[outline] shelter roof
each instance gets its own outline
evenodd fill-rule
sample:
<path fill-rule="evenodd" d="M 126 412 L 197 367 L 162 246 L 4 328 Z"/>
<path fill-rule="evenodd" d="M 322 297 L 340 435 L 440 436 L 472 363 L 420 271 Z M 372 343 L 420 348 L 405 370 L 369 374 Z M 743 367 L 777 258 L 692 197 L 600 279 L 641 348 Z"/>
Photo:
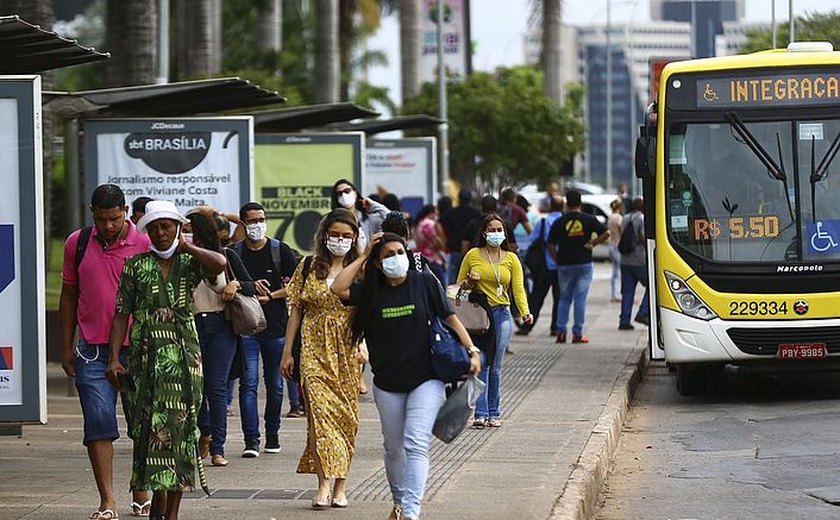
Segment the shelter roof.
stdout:
<path fill-rule="evenodd" d="M 66 117 L 180 117 L 206 113 L 215 113 L 282 103 L 287 101 L 275 92 L 266 90 L 237 77 L 231 77 L 160 84 L 112 88 L 73 92 L 46 92 L 44 96 L 47 108 Z"/>
<path fill-rule="evenodd" d="M 76 40 L 64 38 L 53 32 L 43 30 L 38 26 L 25 21 L 15 14 L 10 16 L 0 16 L 0 74 L 35 74 L 63 67 L 108 59 L 111 54 L 80 45 Z"/>
<path fill-rule="evenodd" d="M 414 115 L 397 116 L 389 119 L 382 119 L 368 120 L 356 122 L 347 122 L 330 124 L 326 128 L 336 131 L 362 131 L 369 135 L 391 131 L 419 128 L 437 125 L 444 121 L 438 118 L 425 114 L 416 114 Z"/>
<path fill-rule="evenodd" d="M 284 132 L 291 132 L 311 128 L 322 127 L 331 123 L 350 121 L 354 119 L 378 116 L 376 112 L 349 102 L 339 102 L 277 109 L 252 113 L 254 117 L 255 132 L 259 133 Z"/>

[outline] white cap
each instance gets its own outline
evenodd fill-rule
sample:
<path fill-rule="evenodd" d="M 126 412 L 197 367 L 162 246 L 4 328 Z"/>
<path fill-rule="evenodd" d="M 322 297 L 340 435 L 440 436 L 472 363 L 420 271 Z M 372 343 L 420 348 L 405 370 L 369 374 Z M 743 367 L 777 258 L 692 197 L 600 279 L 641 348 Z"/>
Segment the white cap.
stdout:
<path fill-rule="evenodd" d="M 147 203 L 145 214 L 139 220 L 137 224 L 137 230 L 140 232 L 146 232 L 146 226 L 153 221 L 161 219 L 170 219 L 183 224 L 189 221 L 178 212 L 177 208 L 172 201 L 164 200 L 152 200 Z"/>

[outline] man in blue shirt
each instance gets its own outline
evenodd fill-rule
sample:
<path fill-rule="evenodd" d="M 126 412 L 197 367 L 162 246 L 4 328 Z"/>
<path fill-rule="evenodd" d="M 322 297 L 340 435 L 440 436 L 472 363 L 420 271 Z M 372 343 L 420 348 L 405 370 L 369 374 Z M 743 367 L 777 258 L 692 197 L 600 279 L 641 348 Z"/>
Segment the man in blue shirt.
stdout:
<path fill-rule="evenodd" d="M 550 288 L 553 300 L 551 326 L 551 335 L 556 337 L 557 333 L 555 329 L 556 325 L 557 304 L 559 296 L 559 281 L 557 275 L 557 265 L 547 246 L 545 252 L 546 273 L 544 277 L 539 277 L 532 273 L 532 285 L 528 300 L 529 307 L 534 318 L 530 325 L 522 323 L 516 332 L 517 335 L 526 335 L 530 333 L 537 321 L 542 305 Z M 534 226 L 529 238 L 532 244 L 541 236 L 544 243 L 548 243 L 549 231 L 556 220 L 561 217 L 564 202 L 561 196 L 553 195 L 549 200 L 549 214 Z"/>

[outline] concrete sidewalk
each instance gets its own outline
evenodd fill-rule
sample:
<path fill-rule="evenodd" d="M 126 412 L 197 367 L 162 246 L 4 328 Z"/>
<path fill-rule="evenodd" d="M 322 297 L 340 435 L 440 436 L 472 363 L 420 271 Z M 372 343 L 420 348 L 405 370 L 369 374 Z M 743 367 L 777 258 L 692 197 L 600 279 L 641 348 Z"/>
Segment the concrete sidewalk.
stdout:
<path fill-rule="evenodd" d="M 632 332 L 617 331 L 618 305 L 607 303 L 606 265 L 596 265 L 597 276 L 590 295 L 586 333 L 593 340 L 587 345 L 557 345 L 548 334 L 548 304 L 535 331 L 528 337 L 515 336 L 503 372 L 502 411 L 505 422 L 502 429 L 468 430 L 449 446 L 435 440 L 423 514 L 424 520 L 590 518 L 620 430 L 631 392 L 644 367 L 646 334 L 642 327 Z M 315 476 L 294 473 L 305 439 L 305 419 L 283 419 L 281 433 L 282 454 L 263 454 L 257 459 L 239 458 L 243 443 L 238 414 L 230 419 L 227 455 L 230 463 L 226 468 L 207 467 L 208 479 L 214 492 L 209 498 L 196 494 L 182 504 L 182 519 L 302 519 L 332 516 L 339 520 L 385 519 L 390 511 L 390 497 L 381 457 L 381 437 L 376 409 L 369 394 L 363 397 L 357 449 L 348 483 L 350 506 L 347 510 L 312 511 L 308 505 L 315 488 Z M 0 437 L 0 519 L 36 518 L 85 519 L 96 508 L 98 498 L 84 447 L 80 444 L 82 422 L 77 397 L 66 397 L 66 382 L 59 366 L 49 366 L 49 425 L 24 427 L 22 437 Z M 132 442 L 124 436 L 115 443 L 115 487 L 127 491 Z M 128 492 L 118 492 L 121 518 L 131 518 Z"/>

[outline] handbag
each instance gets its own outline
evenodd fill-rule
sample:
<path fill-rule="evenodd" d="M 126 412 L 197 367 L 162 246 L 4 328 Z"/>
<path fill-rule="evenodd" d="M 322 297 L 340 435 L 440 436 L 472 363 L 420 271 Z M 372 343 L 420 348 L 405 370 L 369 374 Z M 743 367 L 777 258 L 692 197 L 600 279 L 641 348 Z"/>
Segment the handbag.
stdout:
<path fill-rule="evenodd" d="M 445 443 L 450 443 L 465 430 L 474 413 L 477 400 L 487 385 L 475 376 L 471 376 L 456 389 L 446 400 L 438 411 L 432 430 L 433 435 Z"/>
<path fill-rule="evenodd" d="M 546 248 L 546 243 L 544 237 L 545 219 L 541 219 L 538 238 L 530 244 L 526 252 L 524 262 L 531 274 L 533 278 L 541 279 L 547 277 L 547 267 L 545 258 Z"/>
<path fill-rule="evenodd" d="M 462 288 L 460 284 L 453 284 L 446 287 L 446 295 L 451 307 L 455 314 L 470 334 L 482 335 L 487 333 L 490 327 L 490 319 L 485 309 L 475 302 L 471 290 Z"/>
<path fill-rule="evenodd" d="M 252 335 L 260 332 L 268 326 L 262 306 L 256 296 L 246 296 L 237 292 L 231 300 L 227 302 L 226 308 L 231 324 L 234 333 L 238 335 Z M 228 264 L 227 271 L 230 281 L 236 280 L 231 268 Z"/>
<path fill-rule="evenodd" d="M 444 382 L 457 382 L 465 375 L 469 373 L 470 365 L 470 357 L 469 353 L 452 332 L 440 319 L 437 315 L 433 313 L 433 308 L 429 300 L 422 274 L 411 277 L 422 292 L 426 311 L 427 320 L 429 324 L 429 344 L 432 356 L 432 364 L 437 377 Z"/>

